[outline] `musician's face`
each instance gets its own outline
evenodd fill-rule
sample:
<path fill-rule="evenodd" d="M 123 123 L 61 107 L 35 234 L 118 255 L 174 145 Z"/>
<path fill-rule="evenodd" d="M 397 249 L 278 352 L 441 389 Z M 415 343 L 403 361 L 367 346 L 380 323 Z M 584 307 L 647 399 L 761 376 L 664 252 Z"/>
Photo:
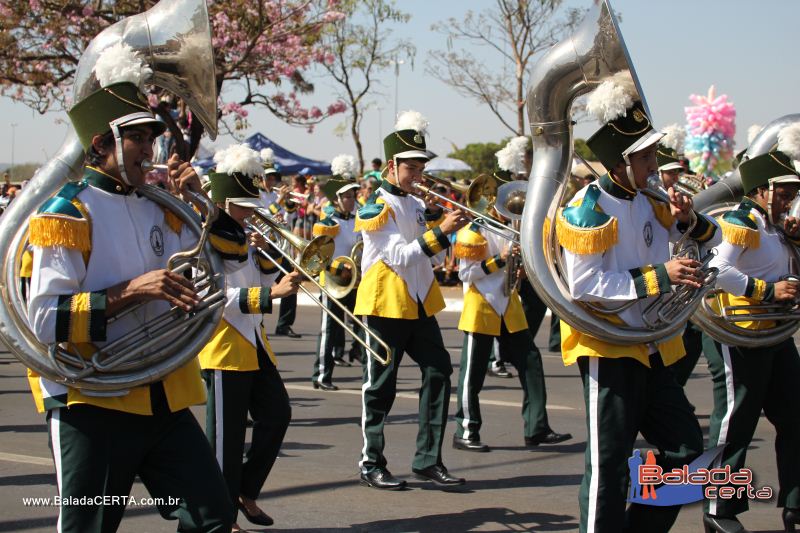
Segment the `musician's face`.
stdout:
<path fill-rule="evenodd" d="M 355 205 L 355 190 L 351 189 L 338 195 L 340 208 L 345 213 L 351 213 Z"/>
<path fill-rule="evenodd" d="M 642 189 L 647 188 L 647 177 L 652 174 L 656 173 L 658 166 L 656 156 L 657 144 L 654 144 L 644 149 L 630 154 L 629 159 L 630 165 L 637 188 Z"/>
<path fill-rule="evenodd" d="M 421 159 L 402 159 L 397 161 L 397 169 L 394 168 L 394 160 L 390 160 L 388 164 L 390 171 L 394 174 L 395 180 L 395 185 L 405 192 L 412 193 L 415 191 L 414 184 L 422 182 L 422 174 L 427 160 Z"/>
<path fill-rule="evenodd" d="M 669 188 L 674 186 L 674 184 L 678 182 L 679 177 L 681 173 L 681 169 L 673 169 L 671 170 L 661 171 L 661 179 L 665 189 L 669 189 Z"/>
<path fill-rule="evenodd" d="M 254 209 L 250 207 L 241 206 L 233 203 L 228 203 L 227 208 L 228 213 L 240 226 L 244 227 L 244 220 L 249 217 L 253 215 Z"/>
<path fill-rule="evenodd" d="M 796 184 L 775 184 L 772 199 L 772 209 L 773 217 L 776 219 L 782 214 L 789 212 L 792 203 L 800 190 L 800 185 Z"/>
<path fill-rule="evenodd" d="M 129 183 L 134 186 L 144 185 L 146 172 L 142 169 L 142 161 L 153 159 L 153 145 L 155 138 L 153 130 L 148 126 L 141 125 L 122 129 L 122 149 L 124 161 L 124 167 Z M 103 146 L 101 141 L 102 136 L 96 135 L 92 141 L 96 151 L 105 158 L 100 166 L 102 170 L 113 177 L 122 180 L 117 159 L 115 144 L 113 142 L 107 146 Z"/>

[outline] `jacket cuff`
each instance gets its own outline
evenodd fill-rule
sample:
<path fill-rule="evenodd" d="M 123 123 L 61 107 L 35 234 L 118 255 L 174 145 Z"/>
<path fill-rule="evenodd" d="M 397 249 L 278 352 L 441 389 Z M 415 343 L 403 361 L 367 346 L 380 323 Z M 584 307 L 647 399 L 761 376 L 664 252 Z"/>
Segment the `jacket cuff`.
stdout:
<path fill-rule="evenodd" d="M 633 280 L 638 299 L 645 298 L 667 293 L 671 291 L 671 283 L 664 264 L 655 264 L 629 270 Z"/>
<path fill-rule="evenodd" d="M 506 266 L 506 262 L 499 254 L 485 260 L 481 262 L 481 268 L 487 275 L 496 272 Z"/>
<path fill-rule="evenodd" d="M 759 301 L 772 301 L 774 298 L 774 283 L 769 282 L 753 277 L 748 277 L 747 285 L 744 296 Z"/>
<path fill-rule="evenodd" d="M 56 342 L 65 342 L 82 343 L 93 342 L 101 342 L 106 340 L 106 330 L 107 320 L 106 313 L 107 299 L 106 290 L 90 292 L 59 296 L 58 300 L 56 318 Z"/>
<path fill-rule="evenodd" d="M 252 287 L 248 288 L 240 288 L 238 298 L 239 310 L 244 314 L 258 314 L 271 313 L 272 309 L 271 290 L 266 287 Z"/>
<path fill-rule="evenodd" d="M 449 238 L 443 233 L 439 226 L 427 231 L 417 239 L 423 251 L 427 256 L 431 257 L 448 248 L 451 244 Z"/>

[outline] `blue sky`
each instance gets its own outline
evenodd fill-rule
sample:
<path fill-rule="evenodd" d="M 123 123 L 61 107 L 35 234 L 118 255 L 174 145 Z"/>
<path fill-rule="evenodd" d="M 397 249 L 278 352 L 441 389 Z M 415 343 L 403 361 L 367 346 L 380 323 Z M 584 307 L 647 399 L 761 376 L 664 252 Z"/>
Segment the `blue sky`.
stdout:
<path fill-rule="evenodd" d="M 744 0 L 612 0 L 613 7 L 622 13 L 621 29 L 657 126 L 684 122 L 684 107 L 690 104 L 689 93 L 705 94 L 712 83 L 735 103 L 737 110 L 737 147 L 745 147 L 748 126 L 766 123 L 782 115 L 800 111 L 797 100 L 800 72 L 797 66 L 798 34 L 796 26 L 800 16 L 800 3 L 795 0 L 763 0 L 759 2 Z M 492 0 L 405 0 L 398 5 L 413 16 L 409 23 L 394 27 L 395 35 L 413 40 L 418 48 L 414 66 L 401 64 L 397 105 L 400 110 L 413 108 L 423 113 L 430 120 L 428 147 L 441 154 L 449 152 L 452 142 L 459 147 L 472 142 L 498 141 L 509 133 L 492 114 L 474 101 L 457 95 L 453 89 L 425 74 L 424 65 L 428 50 L 444 50 L 446 38 L 429 30 L 432 23 L 452 17 L 461 18 L 467 10 L 479 11 L 492 6 Z M 65 113 L 51 113 L 41 116 L 22 105 L 0 97 L 0 161 L 11 161 L 11 123 L 16 123 L 15 162 L 42 162 L 56 151 L 66 135 Z M 313 133 L 281 123 L 267 111 L 250 109 L 248 134 L 260 131 L 291 150 L 310 157 L 329 160 L 340 153 L 355 153 L 350 137 L 337 137 L 334 130 L 343 120 L 337 116 L 317 126 Z M 362 139 L 367 159 L 379 155 L 380 140 L 394 123 L 395 91 L 394 71 L 385 71 L 380 95 L 374 97 L 377 109 L 369 110 L 363 124 Z M 325 105 L 333 99 L 333 86 L 320 76 L 314 80 L 318 90 L 307 102 Z M 580 124 L 576 135 L 585 137 L 594 130 L 595 124 Z M 486 61 L 498 61 L 496 56 L 474 49 L 475 56 Z M 222 136 L 214 145 L 224 147 L 234 141 Z M 570 6 L 589 5 L 590 1 L 567 0 Z"/>

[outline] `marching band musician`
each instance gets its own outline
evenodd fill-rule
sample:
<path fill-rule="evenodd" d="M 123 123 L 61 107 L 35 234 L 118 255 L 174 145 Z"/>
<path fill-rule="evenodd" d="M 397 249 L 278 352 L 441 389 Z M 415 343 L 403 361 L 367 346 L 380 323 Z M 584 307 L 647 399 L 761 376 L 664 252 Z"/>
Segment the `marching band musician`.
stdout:
<path fill-rule="evenodd" d="M 321 188 L 331 203 L 326 208 L 326 217 L 313 224 L 313 236 L 327 235 L 333 238 L 335 246 L 334 257 L 349 256 L 353 247 L 360 238 L 360 233 L 354 232 L 356 211 L 355 192 L 360 188 L 354 178 L 357 168 L 357 162 L 353 156 L 341 154 L 333 159 L 331 165 L 333 176 Z M 344 359 L 344 349 L 346 341 L 343 327 L 329 317 L 328 313 L 322 312 L 321 327 L 312 379 L 313 386 L 326 391 L 339 389 L 332 382 L 332 376 L 334 363 L 344 366 L 351 366 Z M 334 259 L 326 272 L 321 272 L 321 282 L 324 287 L 326 277 L 334 274 L 341 277 L 344 282 L 349 282 L 356 273 L 349 270 L 349 265 Z M 322 305 L 341 319 L 344 319 L 344 312 L 340 307 L 330 302 L 328 297 L 324 292 L 321 297 Z M 352 312 L 354 308 L 356 292 L 351 291 L 339 301 Z M 358 352 L 357 341 L 352 342 L 351 353 Z"/>
<path fill-rule="evenodd" d="M 632 326 L 642 326 L 642 312 L 654 296 L 670 291 L 674 283 L 700 288 L 699 262 L 689 259 L 670 259 L 668 241 L 678 239 L 689 220 L 692 202 L 670 190 L 670 206 L 637 191 L 647 188 L 648 177 L 656 172 L 656 144 L 662 135 L 655 132 L 631 80 L 613 79 L 602 83 L 589 97 L 588 108 L 604 125 L 586 142 L 609 172 L 577 193 L 567 208 L 560 210 L 556 222 L 556 235 L 563 250 L 566 280 L 574 300 L 616 305 L 635 299 L 638 303 L 613 317 Z M 685 355 L 680 335 L 654 344 L 625 346 L 609 344 L 562 321 L 562 357 L 566 365 L 577 363 L 582 377 L 587 416 L 587 446 L 585 454 L 585 470 L 580 491 L 580 528 L 581 532 L 667 531 L 677 516 L 680 506 L 655 507 L 632 504 L 626 512 L 627 465 L 638 431 L 660 451 L 659 463 L 666 469 L 687 464 L 702 451 L 702 433 L 692 407 L 668 367 Z M 715 226 L 700 215 L 691 236 L 702 242 L 712 237 Z"/>
<path fill-rule="evenodd" d="M 192 284 L 184 276 L 165 269 L 172 254 L 193 247 L 196 240 L 174 213 L 136 192 L 146 179 L 142 163 L 153 158 L 153 140 L 164 132 L 166 126 L 155 118 L 142 91 L 146 67 L 131 47 L 120 43 L 105 49 L 93 69 L 101 88 L 75 104 L 67 113 L 87 154 L 83 181 L 67 184 L 30 219 L 30 241 L 34 248 L 29 308 L 30 326 L 41 343 L 68 343 L 83 353 L 117 339 L 173 306 L 188 312 L 200 301 Z M 98 396 L 28 373 L 37 408 L 46 412 L 61 501 L 90 495 L 119 496 L 122 503 L 109 505 L 61 505 L 58 523 L 59 532 L 114 532 L 120 524 L 134 479 L 138 475 L 152 496 L 168 501 L 178 496 L 179 504 L 158 505 L 162 517 L 177 520 L 182 531 L 230 532 L 233 513 L 222 476 L 203 432 L 187 407 L 205 402 L 206 396 L 195 357 L 160 381 L 135 387 L 122 396 Z M 240 268 L 246 249 L 245 234 L 232 219 L 221 213 L 212 227 L 211 243 L 225 258 L 226 270 Z M 190 164 L 171 156 L 167 171 L 177 190 L 202 194 L 200 181 Z M 110 319 L 135 302 L 144 305 L 110 323 Z"/>
<path fill-rule="evenodd" d="M 256 178 L 256 182 L 260 184 L 259 193 L 262 207 L 268 209 L 273 216 L 282 217 L 284 213 L 293 213 L 297 208 L 297 204 L 291 201 L 287 198 L 288 190 L 288 186 L 281 184 L 282 175 L 275 166 L 274 161 L 274 151 L 270 148 L 266 148 L 261 150 L 259 154 L 262 160 L 264 171 L 263 175 Z"/>
<path fill-rule="evenodd" d="M 412 195 L 421 179 L 425 164 L 430 158 L 424 137 L 428 122 L 419 112 L 408 111 L 400 114 L 393 132 L 385 137 L 384 146 L 387 163 L 387 175 L 372 201 L 358 210 L 355 229 L 363 235 L 362 281 L 357 294 L 355 315 L 364 315 L 364 322 L 392 348 L 390 365 L 382 366 L 368 356 L 364 367 L 362 393 L 362 429 L 364 444 L 359 465 L 361 482 L 371 488 L 401 490 L 407 483 L 390 474 L 384 454 L 384 423 L 395 398 L 397 374 L 403 355 L 406 351 L 420 367 L 422 376 L 419 405 L 419 427 L 412 469 L 416 476 L 443 486 L 464 484 L 464 479 L 451 476 L 442 462 L 441 451 L 449 408 L 451 364 L 449 353 L 445 348 L 435 314 L 444 308 L 444 300 L 433 273 L 430 258 L 451 245 L 448 236 L 468 223 L 459 209 L 442 216 L 435 227 L 427 230 L 425 203 Z M 381 347 L 366 335 L 376 350 Z"/>
<path fill-rule="evenodd" d="M 680 161 L 682 154 L 682 139 L 683 129 L 676 125 L 672 125 L 663 130 L 664 136 L 658 146 L 656 156 L 659 176 L 664 189 L 668 190 L 678 183 L 681 174 L 686 171 Z M 686 325 L 683 335 L 683 341 L 686 355 L 670 367 L 678 383 L 682 386 L 686 385 L 703 351 L 702 345 L 703 341 L 702 331 L 695 324 L 690 321 Z"/>
<path fill-rule="evenodd" d="M 256 500 L 276 459 L 291 418 L 289 398 L 276 366 L 277 362 L 262 325 L 263 314 L 272 312 L 272 298 L 282 298 L 297 292 L 301 277 L 297 272 L 284 276 L 279 284 L 273 285 L 279 268 L 250 245 L 245 266 L 226 277 L 226 302 L 223 317 L 211 340 L 200 352 L 199 357 L 209 399 L 206 405 L 206 433 L 226 481 L 231 502 L 254 524 L 268 526 L 274 521 L 256 505 Z M 245 219 L 253 214 L 253 209 L 261 206 L 258 191 L 252 180 L 263 173 L 259 154 L 245 145 L 233 145 L 215 154 L 216 168 L 210 175 L 212 200 L 244 229 Z M 251 244 L 264 249 L 276 260 L 282 257 L 256 234 L 250 234 Z M 253 419 L 252 442 L 243 457 L 248 411 Z M 233 531 L 240 531 L 239 525 L 234 522 Z"/>
<path fill-rule="evenodd" d="M 474 223 L 458 231 L 455 252 L 459 260 L 459 277 L 464 285 L 464 304 L 458 328 L 465 333 L 460 364 L 456 426 L 453 442 L 453 448 L 484 453 L 491 448 L 480 440 L 481 416 L 479 399 L 493 345 L 496 341 L 501 360 L 510 362 L 516 368 L 523 392 L 522 412 L 524 423 L 524 437 L 526 446 L 557 443 L 569 439 L 572 435 L 555 433 L 549 425 L 546 409 L 546 391 L 541 355 L 535 344 L 518 290 L 514 287 L 507 295 L 507 263 L 510 253 L 520 253 L 510 246 L 511 231 L 504 238 L 492 232 L 482 230 L 481 225 Z M 524 170 L 524 153 L 528 138 L 518 137 L 511 140 L 505 148 L 497 153 L 498 168 L 493 175 L 499 181 L 510 181 L 514 175 Z M 518 276 L 524 279 L 524 269 L 518 268 Z M 497 220 L 504 221 L 494 210 L 492 214 Z"/>
<path fill-rule="evenodd" d="M 746 455 L 762 410 L 776 429 L 775 448 L 779 483 L 778 506 L 783 508 L 783 519 L 786 531 L 793 531 L 800 522 L 800 460 L 797 455 L 800 445 L 800 408 L 797 402 L 797 387 L 800 382 L 800 361 L 793 337 L 777 344 L 750 348 L 725 345 L 707 338 L 704 347 L 713 381 L 714 408 L 710 420 L 709 447 L 726 445 L 720 457 L 712 466 L 737 472 L 745 466 Z M 726 213 L 720 220 L 723 239 L 711 264 L 719 269 L 716 285 L 722 290 L 721 305 L 754 305 L 773 302 L 794 303 L 798 297 L 798 282 L 782 278 L 791 273 L 794 255 L 788 247 L 800 244 L 797 218 L 784 218 L 800 188 L 800 179 L 792 159 L 800 159 L 800 125 L 785 127 L 779 134 L 777 149 L 742 162 L 739 169 L 745 195 L 737 208 Z M 729 533 L 745 530 L 736 516 L 748 509 L 747 497 L 710 499 L 705 502 L 704 522 L 707 532 Z M 736 323 L 740 327 L 755 330 L 772 327 L 773 322 L 748 321 Z"/>

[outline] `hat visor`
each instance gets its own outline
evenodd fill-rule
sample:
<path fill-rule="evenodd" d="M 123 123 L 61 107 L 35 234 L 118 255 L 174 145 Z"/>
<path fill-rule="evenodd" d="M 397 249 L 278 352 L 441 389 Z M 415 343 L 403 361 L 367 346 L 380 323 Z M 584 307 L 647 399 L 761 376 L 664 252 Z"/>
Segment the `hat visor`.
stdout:
<path fill-rule="evenodd" d="M 641 151 L 651 146 L 661 140 L 665 135 L 652 129 L 649 133 L 644 135 L 624 151 L 622 155 L 625 156 Z"/>
<path fill-rule="evenodd" d="M 226 200 L 228 203 L 232 203 L 242 207 L 257 208 L 263 208 L 263 205 L 258 198 L 240 197 L 242 198 L 229 198 Z"/>
<path fill-rule="evenodd" d="M 395 154 L 394 159 L 421 159 L 430 160 L 432 157 L 432 153 L 427 151 L 414 150 L 402 152 Z"/>
<path fill-rule="evenodd" d="M 796 175 L 788 174 L 790 175 L 786 175 L 769 179 L 769 182 L 775 184 L 786 184 L 793 183 L 795 184 L 800 183 L 800 177 Z"/>
<path fill-rule="evenodd" d="M 361 188 L 359 184 L 354 182 L 355 183 L 350 183 L 340 188 L 336 191 L 336 195 L 340 195 L 350 190 L 357 189 Z"/>
<path fill-rule="evenodd" d="M 167 128 L 166 124 L 162 121 L 156 118 L 150 113 L 143 112 L 141 113 L 136 113 L 122 117 L 114 121 L 119 128 L 126 128 L 143 125 L 150 127 L 153 131 L 154 137 L 160 136 Z"/>
<path fill-rule="evenodd" d="M 658 169 L 660 172 L 672 170 L 683 170 L 683 166 L 679 163 L 675 162 L 671 162 L 659 167 Z"/>

